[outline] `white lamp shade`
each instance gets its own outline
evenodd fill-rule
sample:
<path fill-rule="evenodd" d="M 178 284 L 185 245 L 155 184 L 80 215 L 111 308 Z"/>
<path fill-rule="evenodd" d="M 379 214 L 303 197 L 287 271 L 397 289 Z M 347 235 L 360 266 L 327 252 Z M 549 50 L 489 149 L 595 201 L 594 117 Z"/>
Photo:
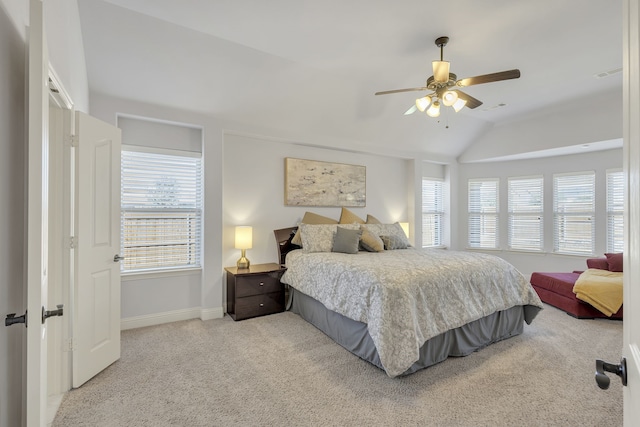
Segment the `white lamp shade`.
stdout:
<path fill-rule="evenodd" d="M 235 231 L 235 249 L 252 249 L 252 226 L 236 226 Z"/>
<path fill-rule="evenodd" d="M 449 77 L 450 63 L 447 61 L 433 61 L 432 63 L 434 80 L 438 83 L 445 83 L 449 81 Z"/>
<path fill-rule="evenodd" d="M 431 98 L 430 96 L 426 96 L 421 98 L 416 99 L 415 104 L 419 111 L 424 112 L 431 102 Z"/>
<path fill-rule="evenodd" d="M 431 117 L 439 117 L 440 113 L 440 104 L 438 101 L 434 101 L 427 111 L 426 114 Z"/>
<path fill-rule="evenodd" d="M 447 91 L 443 94 L 442 103 L 446 106 L 452 106 L 458 99 L 458 95 L 457 91 Z"/>
<path fill-rule="evenodd" d="M 456 113 L 460 111 L 466 105 L 467 101 L 463 99 L 459 98 L 458 98 L 452 106 Z"/>

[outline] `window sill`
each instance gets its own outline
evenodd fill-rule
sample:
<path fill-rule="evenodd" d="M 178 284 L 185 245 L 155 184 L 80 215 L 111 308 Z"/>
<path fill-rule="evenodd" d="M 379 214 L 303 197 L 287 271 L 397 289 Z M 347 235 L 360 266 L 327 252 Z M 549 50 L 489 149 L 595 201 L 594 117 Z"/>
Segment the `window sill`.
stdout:
<path fill-rule="evenodd" d="M 499 252 L 503 252 L 503 249 L 499 248 L 483 248 L 471 247 L 467 247 L 466 250 L 471 251 L 482 251 Z"/>
<path fill-rule="evenodd" d="M 121 282 L 139 280 L 168 277 L 195 275 L 199 275 L 202 271 L 202 267 L 196 267 L 192 268 L 169 269 L 163 270 L 153 270 L 145 271 L 127 272 L 121 273 Z"/>

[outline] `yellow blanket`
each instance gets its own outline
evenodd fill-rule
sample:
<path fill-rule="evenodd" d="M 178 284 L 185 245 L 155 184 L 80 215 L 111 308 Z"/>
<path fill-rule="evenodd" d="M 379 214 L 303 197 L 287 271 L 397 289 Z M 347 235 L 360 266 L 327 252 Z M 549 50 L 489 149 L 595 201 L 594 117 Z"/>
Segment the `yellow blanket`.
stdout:
<path fill-rule="evenodd" d="M 578 299 L 588 303 L 606 315 L 610 316 L 618 311 L 622 305 L 623 301 L 623 273 L 597 269 L 588 269 L 580 275 L 573 287 L 573 291 Z"/>

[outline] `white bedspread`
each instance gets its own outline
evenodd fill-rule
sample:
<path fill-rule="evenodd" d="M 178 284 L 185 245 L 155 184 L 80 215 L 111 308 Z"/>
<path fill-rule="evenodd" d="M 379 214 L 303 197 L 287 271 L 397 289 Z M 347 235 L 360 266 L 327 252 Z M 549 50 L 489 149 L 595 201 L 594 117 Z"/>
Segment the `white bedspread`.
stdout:
<path fill-rule="evenodd" d="M 542 308 L 540 299 L 525 277 L 509 263 L 500 258 L 480 253 L 451 251 L 438 249 L 411 249 L 378 252 L 361 252 L 354 254 L 330 253 L 306 253 L 301 250 L 293 251 L 287 255 L 286 263 L 287 269 L 281 281 L 319 301 L 327 308 L 354 320 L 366 323 L 387 374 L 392 377 L 402 374 L 419 358 L 419 349 L 425 341 L 444 332 L 499 311 L 513 307 L 529 305 Z M 535 315 L 525 319 L 529 324 Z"/>

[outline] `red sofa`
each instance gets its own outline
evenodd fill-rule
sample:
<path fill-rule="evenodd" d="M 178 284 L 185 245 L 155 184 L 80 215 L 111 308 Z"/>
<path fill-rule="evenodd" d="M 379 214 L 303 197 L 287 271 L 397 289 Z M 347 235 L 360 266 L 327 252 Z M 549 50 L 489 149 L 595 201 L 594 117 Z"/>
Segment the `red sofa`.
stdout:
<path fill-rule="evenodd" d="M 548 273 L 534 272 L 531 277 L 530 282 L 543 302 L 558 308 L 579 319 L 605 318 L 623 320 L 623 306 L 610 317 L 608 317 L 587 303 L 577 299 L 573 291 L 573 287 L 576 281 L 582 272 L 580 271 L 575 271 L 570 273 Z M 587 267 L 607 270 L 611 270 L 609 263 L 608 258 L 593 258 L 587 260 Z"/>

